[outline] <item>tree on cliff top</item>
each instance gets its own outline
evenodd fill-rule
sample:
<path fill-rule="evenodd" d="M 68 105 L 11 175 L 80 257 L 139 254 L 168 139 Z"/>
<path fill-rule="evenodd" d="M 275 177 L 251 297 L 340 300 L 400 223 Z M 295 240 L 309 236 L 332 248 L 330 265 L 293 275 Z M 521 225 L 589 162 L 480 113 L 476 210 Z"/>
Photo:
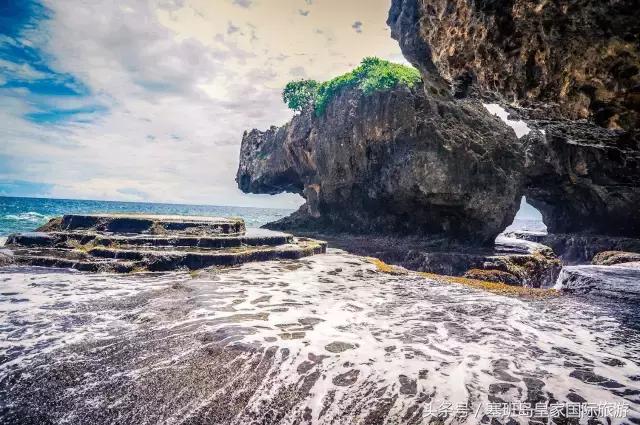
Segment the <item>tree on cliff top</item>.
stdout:
<path fill-rule="evenodd" d="M 343 90 L 350 87 L 358 87 L 363 93 L 368 94 L 377 91 L 388 90 L 400 85 L 405 85 L 412 88 L 422 80 L 418 71 L 411 67 L 394 63 L 375 57 L 366 57 L 358 67 L 349 72 L 322 83 L 311 80 L 302 80 L 289 82 L 283 91 L 283 100 L 293 111 L 300 111 L 313 107 L 317 115 L 324 113 L 327 106 L 333 97 Z"/>
<path fill-rule="evenodd" d="M 314 80 L 300 80 L 288 82 L 282 93 L 283 100 L 291 110 L 300 112 L 314 105 L 315 97 L 317 96 L 319 83 Z"/>

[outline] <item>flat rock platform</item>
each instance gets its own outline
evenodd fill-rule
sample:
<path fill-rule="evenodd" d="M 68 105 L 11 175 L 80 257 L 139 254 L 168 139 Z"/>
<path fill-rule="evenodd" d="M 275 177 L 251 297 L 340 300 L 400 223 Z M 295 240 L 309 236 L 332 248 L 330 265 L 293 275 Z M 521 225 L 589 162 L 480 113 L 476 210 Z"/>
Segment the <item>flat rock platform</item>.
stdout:
<path fill-rule="evenodd" d="M 326 242 L 305 238 L 298 238 L 286 233 L 257 229 L 246 229 L 244 221 L 239 218 L 122 214 L 72 214 L 52 219 L 36 231 L 9 235 L 5 245 L 10 251 L 10 263 L 35 266 L 71 268 L 83 271 L 105 272 L 164 271 L 180 269 L 194 270 L 214 266 L 230 266 L 252 261 L 263 261 L 279 259 L 294 259 L 326 252 Z"/>

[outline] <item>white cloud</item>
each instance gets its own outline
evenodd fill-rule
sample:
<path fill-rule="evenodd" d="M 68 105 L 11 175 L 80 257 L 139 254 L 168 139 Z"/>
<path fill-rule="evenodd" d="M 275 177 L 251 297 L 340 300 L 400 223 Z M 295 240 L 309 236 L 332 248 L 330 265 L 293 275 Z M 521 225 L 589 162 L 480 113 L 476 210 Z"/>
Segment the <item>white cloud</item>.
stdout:
<path fill-rule="evenodd" d="M 0 178 L 50 183 L 55 185 L 49 195 L 65 197 L 266 206 L 297 206 L 302 200 L 296 195 L 261 196 L 241 194 L 234 181 L 243 130 L 282 124 L 292 116 L 280 100 L 280 89 L 293 75 L 324 79 L 347 70 L 366 55 L 393 56 L 399 51 L 385 29 L 371 36 L 371 45 L 350 42 L 354 31 L 349 27 L 356 17 L 366 22 L 361 8 L 344 7 L 345 17 L 337 18 L 324 6 L 307 2 L 314 12 L 303 18 L 298 14 L 299 2 L 286 0 L 284 8 L 274 11 L 271 2 L 228 1 L 162 0 L 155 2 L 112 2 L 89 0 L 82 3 L 49 0 L 47 6 L 54 12 L 34 36 L 52 59 L 50 66 L 58 72 L 72 74 L 92 91 L 92 98 L 53 96 L 39 101 L 58 109 L 82 108 L 95 103 L 105 106 L 106 112 L 87 112 L 85 120 L 52 125 L 38 125 L 23 118 L 34 109 L 16 95 L 0 99 L 0 119 L 4 124 L 0 134 L 3 139 L 0 154 L 16 165 L 0 171 Z M 380 9 L 375 17 L 378 27 L 383 28 L 387 2 L 379 1 Z M 38 78 L 37 70 L 22 70 L 25 77 Z M 323 26 L 323 35 L 314 34 L 314 29 Z M 231 21 L 238 30 L 227 32 Z M 281 29 L 287 25 L 292 32 L 285 34 Z"/>
<path fill-rule="evenodd" d="M 0 60 L 0 72 L 3 72 L 7 74 L 10 74 L 21 80 L 36 80 L 46 78 L 47 74 L 43 72 L 37 70 L 28 64 L 25 63 L 21 64 L 16 63 L 1 59 Z"/>

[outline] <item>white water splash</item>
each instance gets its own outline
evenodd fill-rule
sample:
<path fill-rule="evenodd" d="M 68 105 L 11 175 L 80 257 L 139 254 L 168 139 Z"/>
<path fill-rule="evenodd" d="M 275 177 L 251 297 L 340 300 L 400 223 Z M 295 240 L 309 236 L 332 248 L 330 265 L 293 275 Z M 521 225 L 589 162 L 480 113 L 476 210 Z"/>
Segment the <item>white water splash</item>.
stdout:
<path fill-rule="evenodd" d="M 417 274 L 391 275 L 383 273 L 361 258 L 333 250 L 329 253 L 300 260 L 248 264 L 235 268 L 190 275 L 186 273 L 136 276 L 90 275 L 78 273 L 23 273 L 16 269 L 0 274 L 10 293 L 0 300 L 3 341 L 0 353 L 11 358 L 10 364 L 43 373 L 32 378 L 53 401 L 69 403 L 61 419 L 73 423 L 116 420 L 122 423 L 202 423 L 213 420 L 235 424 L 276 421 L 287 424 L 305 421 L 312 423 L 402 423 L 411 420 L 422 423 L 428 420 L 427 403 L 470 403 L 474 411 L 496 399 L 511 402 L 553 398 L 561 403 L 579 397 L 590 402 L 630 403 L 632 416 L 640 417 L 638 393 L 640 338 L 638 329 L 628 326 L 628 315 L 637 323 L 638 311 L 611 311 L 609 302 L 599 306 L 570 296 L 533 301 L 504 297 L 458 285 L 439 284 Z M 22 399 L 19 383 L 8 393 L 13 404 L 30 413 L 29 399 Z M 61 371 L 78 369 L 82 380 L 63 381 L 65 399 L 59 399 Z M 445 423 L 478 423 L 478 417 L 463 419 L 447 417 Z M 18 353 L 8 351 L 22 346 Z"/>

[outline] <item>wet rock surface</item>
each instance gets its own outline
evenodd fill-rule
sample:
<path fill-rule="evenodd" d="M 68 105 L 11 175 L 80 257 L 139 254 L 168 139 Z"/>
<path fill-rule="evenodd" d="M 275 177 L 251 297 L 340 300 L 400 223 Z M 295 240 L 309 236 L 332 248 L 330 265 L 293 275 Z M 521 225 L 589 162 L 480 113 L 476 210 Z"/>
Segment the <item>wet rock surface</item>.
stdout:
<path fill-rule="evenodd" d="M 0 247 L 0 266 L 4 266 L 13 264 L 14 260 L 13 255 L 11 251 L 7 249 L 1 249 Z"/>
<path fill-rule="evenodd" d="M 102 272 L 115 272 L 164 271 L 180 269 L 194 270 L 212 266 L 229 266 L 251 261 L 263 261 L 277 259 L 294 259 L 325 252 L 327 243 L 306 238 L 296 238 L 288 234 L 259 229 L 254 229 L 246 232 L 243 220 L 212 217 L 134 215 L 66 215 L 52 220 L 36 232 L 13 234 L 8 237 L 5 246 L 11 249 L 12 259 L 17 264 L 48 267 L 72 268 L 83 271 Z"/>
<path fill-rule="evenodd" d="M 38 230 L 45 232 L 58 231 L 86 231 L 103 232 L 119 234 L 175 235 L 234 235 L 241 234 L 246 230 L 244 221 L 239 218 L 196 216 L 161 215 L 133 214 L 68 214 L 61 217 L 52 219 Z"/>
<path fill-rule="evenodd" d="M 640 239 L 597 235 L 565 234 L 554 234 L 542 232 L 518 231 L 510 231 L 505 234 L 507 237 L 525 240 L 541 244 L 550 247 L 557 256 L 567 265 L 586 264 L 591 263 L 595 256 L 599 253 L 606 251 L 621 251 L 635 253 L 640 253 Z"/>
<path fill-rule="evenodd" d="M 640 262 L 629 262 L 620 264 L 604 266 L 600 265 L 572 266 L 564 267 L 560 273 L 555 288 L 568 293 L 581 294 L 588 294 L 611 298 L 622 299 L 637 303 L 640 299 Z"/>
<path fill-rule="evenodd" d="M 242 191 L 256 193 L 296 192 L 305 197 L 306 203 L 296 214 L 268 226 L 273 229 L 293 231 L 308 230 L 387 234 L 439 235 L 477 245 L 488 244 L 513 220 L 520 201 L 523 159 L 519 142 L 512 130 L 485 110 L 479 103 L 457 101 L 444 94 L 424 93 L 420 87 L 415 90 L 400 86 L 394 89 L 365 95 L 357 89 L 344 90 L 331 101 L 325 113 L 320 116 L 311 111 L 295 116 L 288 124 L 263 131 L 253 130 L 244 134 L 236 180 Z"/>
<path fill-rule="evenodd" d="M 460 285 L 439 283 L 412 273 L 397 276 L 379 272 L 363 258 L 331 250 L 330 254 L 293 261 L 276 261 L 201 272 L 195 275 L 181 272 L 129 275 L 101 275 L 41 269 L 9 268 L 0 269 L 1 293 L 0 398 L 0 422 L 94 424 L 216 423 L 235 424 L 258 423 L 428 423 L 435 418 L 427 413 L 444 402 L 470 403 L 469 423 L 507 423 L 506 419 L 486 417 L 488 402 L 560 402 L 575 401 L 628 403 L 628 417 L 640 418 L 639 386 L 640 330 L 637 304 L 613 303 L 569 296 L 530 300 L 499 296 Z M 444 414 L 437 423 L 461 423 L 453 414 Z M 299 332 L 299 339 L 284 335 Z M 591 422 L 608 423 L 604 417 Z"/>
<path fill-rule="evenodd" d="M 593 265 L 612 265 L 635 262 L 640 262 L 640 253 L 625 252 L 619 251 L 607 251 L 596 254 L 593 259 L 592 262 Z"/>
<path fill-rule="evenodd" d="M 420 237 L 367 236 L 347 234 L 329 234 L 321 232 L 301 232 L 302 235 L 327 241 L 330 246 L 348 251 L 350 253 L 377 258 L 389 264 L 398 265 L 410 270 L 452 276 L 463 276 L 469 273 L 480 280 L 506 283 L 517 286 L 527 286 L 536 288 L 554 286 L 562 263 L 549 247 L 536 242 L 500 235 L 496 240 L 493 247 L 486 248 L 454 243 L 448 239 L 435 239 Z"/>

